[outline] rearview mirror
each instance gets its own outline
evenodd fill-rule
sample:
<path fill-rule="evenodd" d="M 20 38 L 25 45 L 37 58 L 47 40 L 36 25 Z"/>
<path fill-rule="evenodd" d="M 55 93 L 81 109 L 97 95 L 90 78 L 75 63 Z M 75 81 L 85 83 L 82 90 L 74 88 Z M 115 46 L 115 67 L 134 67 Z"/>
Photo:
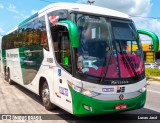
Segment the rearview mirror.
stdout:
<path fill-rule="evenodd" d="M 138 30 L 136 31 L 140 34 L 146 35 L 152 38 L 153 44 L 153 46 L 154 52 L 158 52 L 159 48 L 159 40 L 156 34 L 152 32 L 144 30 Z"/>
<path fill-rule="evenodd" d="M 59 25 L 64 26 L 68 29 L 70 42 L 72 47 L 74 48 L 78 48 L 79 46 L 79 42 L 78 29 L 76 25 L 72 22 L 68 20 L 63 20 L 65 21 L 60 21 L 55 25 Z"/>

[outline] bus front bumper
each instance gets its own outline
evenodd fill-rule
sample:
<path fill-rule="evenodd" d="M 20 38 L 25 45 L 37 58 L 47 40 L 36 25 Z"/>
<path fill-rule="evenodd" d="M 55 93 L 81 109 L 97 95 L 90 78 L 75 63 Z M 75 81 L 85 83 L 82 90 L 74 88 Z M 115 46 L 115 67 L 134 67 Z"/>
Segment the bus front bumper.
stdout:
<path fill-rule="evenodd" d="M 75 91 L 71 88 L 70 89 L 72 96 L 73 110 L 73 114 L 77 116 L 84 116 L 97 115 L 106 114 L 122 112 L 132 110 L 141 108 L 145 105 L 146 97 L 146 91 L 138 96 L 134 98 L 125 100 L 107 101 L 103 101 L 99 100 L 89 97 L 86 96 L 79 93 Z M 124 105 L 128 107 L 121 109 L 117 110 L 114 108 L 118 105 Z"/>

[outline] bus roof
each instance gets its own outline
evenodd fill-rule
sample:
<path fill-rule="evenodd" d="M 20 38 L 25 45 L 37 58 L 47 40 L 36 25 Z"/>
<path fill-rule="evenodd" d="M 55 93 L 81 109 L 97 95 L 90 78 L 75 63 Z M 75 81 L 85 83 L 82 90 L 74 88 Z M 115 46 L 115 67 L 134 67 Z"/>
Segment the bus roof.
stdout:
<path fill-rule="evenodd" d="M 35 14 L 21 22 L 20 24 L 13 29 L 6 33 L 6 35 L 16 30 L 17 28 L 18 30 L 18 27 L 24 24 L 30 20 L 36 17 L 38 17 L 38 15 L 50 9 L 53 10 L 51 9 L 56 10 L 64 9 L 71 10 L 81 12 L 96 14 L 109 16 L 122 18 L 126 19 L 130 19 L 130 18 L 127 14 L 114 10 L 102 7 L 91 5 L 84 4 L 70 3 L 60 2 L 62 3 L 54 3 L 49 5 L 45 7 Z"/>
<path fill-rule="evenodd" d="M 91 5 L 84 4 L 70 3 L 60 2 L 62 3 L 54 3 L 47 6 L 39 11 L 39 13 L 40 13 L 47 10 L 52 8 L 54 9 L 58 8 L 56 9 L 65 9 L 77 11 L 82 12 L 97 14 L 103 15 L 116 17 L 130 19 L 130 18 L 127 14 L 114 10 L 102 7 Z"/>

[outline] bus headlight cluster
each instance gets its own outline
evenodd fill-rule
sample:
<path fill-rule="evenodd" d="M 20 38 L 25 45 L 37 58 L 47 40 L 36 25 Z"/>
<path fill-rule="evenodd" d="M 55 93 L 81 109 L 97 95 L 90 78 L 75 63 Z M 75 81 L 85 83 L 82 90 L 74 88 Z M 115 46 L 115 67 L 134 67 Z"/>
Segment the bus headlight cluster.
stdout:
<path fill-rule="evenodd" d="M 100 94 L 92 91 L 91 91 L 83 89 L 82 89 L 81 93 L 84 95 L 91 97 L 95 97 L 96 96 Z"/>
<path fill-rule="evenodd" d="M 92 97 L 99 95 L 99 93 L 98 93 L 84 89 L 81 88 L 72 84 L 72 86 L 71 86 L 75 91 L 87 96 Z"/>

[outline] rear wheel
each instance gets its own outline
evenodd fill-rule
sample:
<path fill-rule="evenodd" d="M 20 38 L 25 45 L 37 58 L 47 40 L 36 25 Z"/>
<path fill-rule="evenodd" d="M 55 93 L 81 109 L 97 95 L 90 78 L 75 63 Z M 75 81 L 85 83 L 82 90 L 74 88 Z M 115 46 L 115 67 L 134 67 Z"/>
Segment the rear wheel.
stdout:
<path fill-rule="evenodd" d="M 8 74 L 6 69 L 5 68 L 4 74 L 4 78 L 7 82 L 7 75 L 8 77 L 7 73 Z"/>
<path fill-rule="evenodd" d="M 10 75 L 10 70 L 8 70 L 10 69 L 6 70 L 5 75 L 5 79 L 8 83 L 9 82 L 10 85 L 13 85 L 15 83 L 11 80 Z"/>
<path fill-rule="evenodd" d="M 44 107 L 48 110 L 51 110 L 56 108 L 56 106 L 50 102 L 50 93 L 49 88 L 47 82 L 44 82 L 41 92 L 41 95 Z"/>

